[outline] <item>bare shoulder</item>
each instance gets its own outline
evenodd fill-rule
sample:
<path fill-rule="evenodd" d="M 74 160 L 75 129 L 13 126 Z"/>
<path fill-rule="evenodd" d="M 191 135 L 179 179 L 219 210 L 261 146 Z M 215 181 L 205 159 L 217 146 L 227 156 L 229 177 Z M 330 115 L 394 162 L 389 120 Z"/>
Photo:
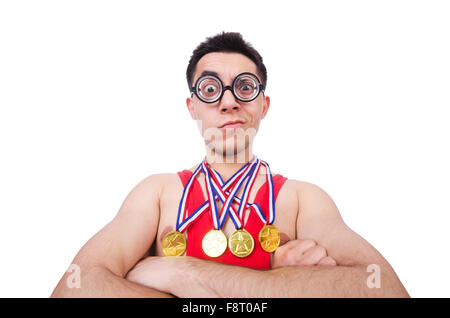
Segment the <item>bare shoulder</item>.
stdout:
<path fill-rule="evenodd" d="M 297 189 L 298 185 L 298 181 L 296 180 L 291 179 L 287 179 L 282 185 L 279 191 L 276 201 L 278 204 L 282 205 L 282 209 L 288 209 L 291 211 L 296 211 L 298 210 Z"/>
<path fill-rule="evenodd" d="M 155 192 L 160 195 L 163 191 L 165 187 L 171 186 L 176 183 L 179 178 L 176 173 L 160 173 L 156 174 L 153 174 L 146 177 L 139 182 L 132 191 L 138 190 L 148 192 Z"/>
<path fill-rule="evenodd" d="M 326 191 L 317 185 L 309 182 L 292 179 L 287 179 L 280 190 L 280 194 L 283 192 L 290 195 L 294 195 L 298 199 L 299 203 L 308 204 L 316 202 L 328 202 L 333 201 Z"/>
<path fill-rule="evenodd" d="M 321 235 L 337 225 L 343 223 L 339 210 L 331 197 L 324 189 L 317 185 L 309 182 L 292 179 L 287 179 L 280 192 L 281 196 L 283 190 L 290 198 L 296 198 L 297 226 L 297 237 L 302 238 L 318 238 L 320 233 Z"/>
<path fill-rule="evenodd" d="M 290 179 L 286 183 L 289 181 L 290 186 L 296 193 L 298 200 L 300 208 L 300 212 L 306 212 L 315 211 L 315 214 L 323 213 L 332 214 L 336 214 L 338 211 L 337 207 L 331 197 L 324 189 L 317 185 L 309 182 Z"/>
<path fill-rule="evenodd" d="M 309 182 L 293 179 L 289 179 L 285 182 L 288 183 L 289 181 L 290 186 L 293 187 L 297 191 L 299 195 L 301 195 L 305 196 L 306 194 L 310 194 L 314 193 L 319 194 L 319 193 L 326 194 L 325 190 L 324 190 L 319 186 L 315 184 Z"/>
<path fill-rule="evenodd" d="M 303 212 L 306 213 L 312 210 L 319 212 L 337 212 L 337 208 L 332 198 L 324 189 L 317 185 L 309 182 L 288 178 L 281 187 L 279 195 L 291 199 L 288 201 L 293 201 L 292 198 L 296 198 L 298 206 L 299 213 Z M 320 206 L 321 208 L 317 211 Z"/>
<path fill-rule="evenodd" d="M 129 214 L 130 212 L 139 210 L 146 213 L 146 211 L 151 212 L 156 211 L 155 207 L 158 207 L 160 201 L 165 189 L 177 183 L 177 173 L 159 173 L 157 174 L 153 174 L 146 177 L 139 181 L 131 190 L 126 197 L 118 213 L 118 216 Z"/>
<path fill-rule="evenodd" d="M 177 187 L 182 186 L 181 182 L 180 177 L 177 173 L 158 173 L 150 175 L 141 181 L 138 185 L 142 185 L 142 187 L 157 190 L 161 193 L 168 187 Z M 187 170 L 194 172 L 195 166 Z"/>
<path fill-rule="evenodd" d="M 298 204 L 296 228 L 297 228 L 297 238 L 306 239 L 313 239 L 321 245 L 327 248 L 327 250 L 333 252 L 336 250 L 335 243 L 343 237 L 349 237 L 350 229 L 347 228 L 336 205 L 330 195 L 321 187 L 313 183 L 291 179 L 290 184 L 296 194 Z M 338 259 L 342 262 L 342 257 Z"/>
<path fill-rule="evenodd" d="M 174 180 L 177 176 L 177 174 L 175 173 L 159 173 L 155 174 L 152 174 L 144 178 L 139 184 L 141 184 L 144 186 L 149 186 L 153 185 L 154 186 L 158 186 L 162 187 L 167 184 Z"/>

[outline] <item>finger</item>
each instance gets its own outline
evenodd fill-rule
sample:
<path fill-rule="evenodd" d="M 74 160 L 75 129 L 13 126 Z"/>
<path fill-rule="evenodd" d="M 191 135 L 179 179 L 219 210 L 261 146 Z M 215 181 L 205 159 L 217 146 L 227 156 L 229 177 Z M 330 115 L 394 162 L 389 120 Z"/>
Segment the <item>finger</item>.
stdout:
<path fill-rule="evenodd" d="M 300 261 L 299 259 L 299 264 L 307 266 L 314 265 L 318 264 L 321 259 L 326 257 L 327 253 L 325 248 L 319 245 L 316 245 L 308 250 L 302 255 Z"/>
<path fill-rule="evenodd" d="M 317 266 L 318 265 L 325 266 L 336 266 L 337 264 L 335 260 L 332 257 L 328 256 L 323 258 L 318 262 Z"/>
<path fill-rule="evenodd" d="M 283 246 L 285 244 L 290 241 L 290 239 L 288 235 L 284 233 L 280 233 L 280 242 L 279 246 Z"/>
<path fill-rule="evenodd" d="M 294 265 L 301 265 L 300 261 L 301 261 L 304 253 L 312 248 L 318 244 L 312 239 L 299 239 L 297 240 L 293 240 L 288 242 L 282 246 L 281 246 L 275 251 L 272 263 L 273 267 L 285 266 Z"/>
<path fill-rule="evenodd" d="M 311 239 L 305 239 L 303 240 L 297 240 L 291 241 L 286 244 L 286 246 L 292 253 L 296 253 L 297 255 L 301 255 L 308 251 L 310 249 L 316 246 L 317 246 L 317 242 Z"/>
<path fill-rule="evenodd" d="M 318 244 L 313 240 L 295 240 L 287 243 L 281 248 L 277 249 L 277 258 L 282 264 L 286 265 L 302 265 L 302 260 L 305 253 L 315 247 Z"/>

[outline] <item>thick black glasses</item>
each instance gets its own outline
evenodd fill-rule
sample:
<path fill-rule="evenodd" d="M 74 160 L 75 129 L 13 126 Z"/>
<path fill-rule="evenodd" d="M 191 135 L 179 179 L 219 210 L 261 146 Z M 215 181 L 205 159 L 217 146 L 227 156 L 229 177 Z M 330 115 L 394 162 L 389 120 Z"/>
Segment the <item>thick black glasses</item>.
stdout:
<path fill-rule="evenodd" d="M 257 77 L 251 73 L 240 73 L 233 81 L 232 86 L 223 86 L 221 79 L 214 75 L 205 75 L 198 78 L 195 84 L 191 89 L 191 93 L 196 95 L 200 100 L 206 103 L 214 103 L 221 99 L 226 90 L 231 90 L 231 91 L 236 99 L 243 102 L 249 102 L 255 99 L 261 91 L 264 93 L 264 85 L 262 85 Z"/>

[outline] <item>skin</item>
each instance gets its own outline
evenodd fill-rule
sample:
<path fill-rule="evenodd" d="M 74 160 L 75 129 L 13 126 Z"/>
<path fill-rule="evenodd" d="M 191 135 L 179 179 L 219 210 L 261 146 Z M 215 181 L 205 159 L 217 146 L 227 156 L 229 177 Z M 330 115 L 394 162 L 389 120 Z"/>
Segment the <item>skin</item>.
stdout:
<path fill-rule="evenodd" d="M 161 248 L 161 241 L 165 234 L 173 230 L 183 186 L 177 174 L 156 174 L 148 177 L 135 186 L 125 200 L 115 218 L 85 244 L 72 262 L 81 267 L 81 289 L 67 288 L 68 272 L 63 276 L 53 293 L 52 297 L 84 297 L 89 296 L 104 297 L 218 297 L 344 297 L 405 297 L 409 296 L 392 268 L 379 252 L 344 223 L 335 204 L 325 191 L 310 183 L 289 179 L 283 184 L 276 201 L 277 217 L 274 224 L 281 232 L 283 243 L 272 256 L 272 270 L 261 271 L 183 256 L 179 257 L 165 257 Z M 230 91 L 226 91 L 221 100 L 213 104 L 202 103 L 195 95 L 186 99 L 186 105 L 192 119 L 201 122 L 200 131 L 204 137 L 209 130 L 225 131 L 219 127 L 229 120 L 242 120 L 242 128 L 258 130 L 262 119 L 267 115 L 271 99 L 261 93 L 253 102 L 244 103 L 237 101 Z M 239 138 L 237 131 L 233 129 L 222 138 L 205 138 L 205 148 L 208 164 L 219 172 L 225 181 L 253 156 L 251 139 Z M 201 58 L 195 70 L 194 81 L 205 71 L 215 71 L 225 85 L 230 85 L 236 75 L 246 71 L 257 75 L 256 65 L 245 56 L 235 53 L 210 53 Z M 369 264 L 377 264 L 381 270 L 382 288 L 370 289 L 366 282 L 369 275 L 366 269 Z M 251 192 L 249 202 L 253 202 L 258 189 L 265 183 L 266 171 L 261 167 Z M 227 220 L 223 229 L 227 238 L 235 229 L 231 220 Z M 203 177 L 198 177 L 204 196 L 206 191 Z M 232 152 L 223 152 L 231 146 Z M 230 277 L 236 278 L 230 284 Z M 241 197 L 242 188 L 237 194 Z M 189 169 L 194 172 L 195 166 Z"/>

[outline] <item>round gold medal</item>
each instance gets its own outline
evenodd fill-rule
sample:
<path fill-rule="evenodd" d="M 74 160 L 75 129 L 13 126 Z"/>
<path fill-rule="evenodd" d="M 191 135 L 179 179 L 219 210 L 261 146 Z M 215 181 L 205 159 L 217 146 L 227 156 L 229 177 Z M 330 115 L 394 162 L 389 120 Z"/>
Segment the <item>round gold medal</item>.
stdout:
<path fill-rule="evenodd" d="M 173 232 L 170 232 L 163 238 L 162 243 L 162 249 L 165 255 L 168 256 L 179 256 L 183 255 L 186 249 L 186 239 L 184 234 L 180 232 L 176 231 L 171 231 Z"/>
<path fill-rule="evenodd" d="M 242 258 L 246 257 L 251 254 L 254 248 L 254 241 L 252 235 L 244 229 L 240 229 L 235 231 L 229 238 L 229 249 L 234 255 Z"/>
<path fill-rule="evenodd" d="M 227 247 L 227 239 L 224 233 L 220 230 L 215 230 L 213 229 L 207 233 L 204 237 L 202 241 L 202 248 L 205 254 L 210 257 L 218 257 L 224 253 Z"/>
<path fill-rule="evenodd" d="M 265 225 L 261 230 L 259 234 L 259 241 L 261 246 L 265 251 L 270 253 L 275 251 L 278 247 L 280 243 L 280 234 L 276 227 L 272 225 Z"/>

